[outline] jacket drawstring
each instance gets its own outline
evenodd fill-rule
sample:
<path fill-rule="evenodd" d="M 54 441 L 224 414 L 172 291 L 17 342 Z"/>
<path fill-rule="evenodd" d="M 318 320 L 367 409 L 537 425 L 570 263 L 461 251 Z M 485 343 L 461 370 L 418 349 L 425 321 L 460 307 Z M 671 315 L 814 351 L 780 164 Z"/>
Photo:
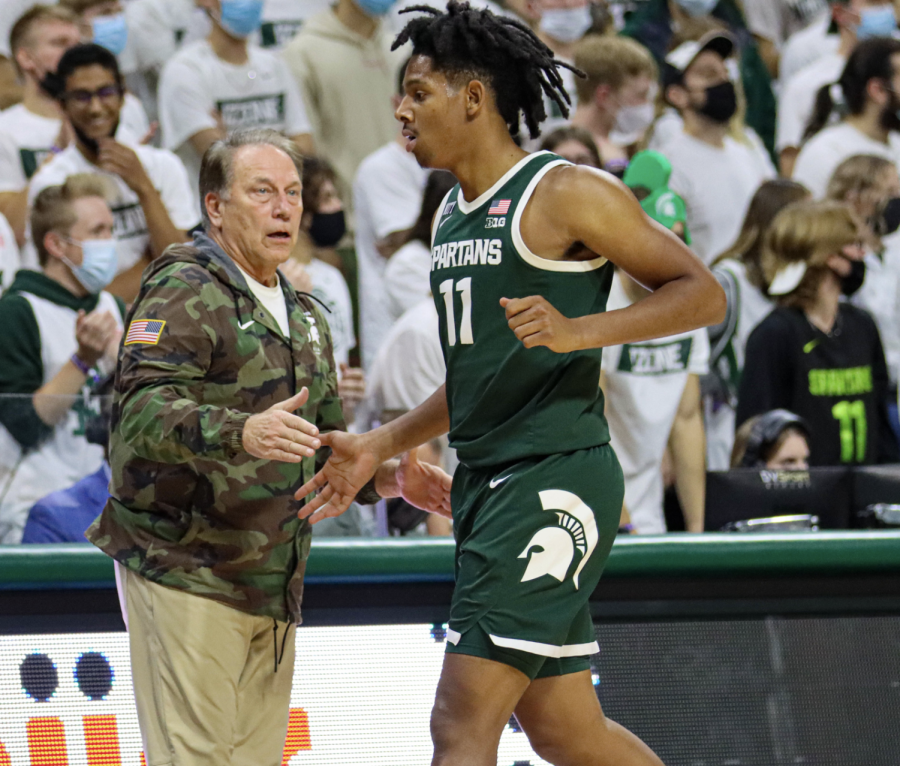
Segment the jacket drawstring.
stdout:
<path fill-rule="evenodd" d="M 288 634 L 290 630 L 291 624 L 287 624 L 283 637 L 280 655 L 278 651 L 277 634 L 278 627 L 277 622 L 274 618 L 273 621 L 273 641 L 274 663 L 274 672 L 277 673 L 279 665 L 283 661 L 283 657 L 286 645 Z"/>

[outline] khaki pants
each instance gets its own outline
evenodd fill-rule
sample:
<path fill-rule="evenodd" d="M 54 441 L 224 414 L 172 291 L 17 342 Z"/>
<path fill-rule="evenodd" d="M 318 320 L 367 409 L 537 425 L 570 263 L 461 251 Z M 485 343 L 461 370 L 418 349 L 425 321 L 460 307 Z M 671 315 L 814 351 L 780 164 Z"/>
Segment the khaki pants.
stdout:
<path fill-rule="evenodd" d="M 280 655 L 285 631 L 289 631 L 282 659 L 275 672 L 274 620 L 250 615 L 206 598 L 158 585 L 126 569 L 121 578 L 127 611 L 133 679 L 139 722 L 148 766 L 280 766 L 287 731 L 295 649 L 295 631 L 287 623 L 277 623 L 277 650 Z"/>

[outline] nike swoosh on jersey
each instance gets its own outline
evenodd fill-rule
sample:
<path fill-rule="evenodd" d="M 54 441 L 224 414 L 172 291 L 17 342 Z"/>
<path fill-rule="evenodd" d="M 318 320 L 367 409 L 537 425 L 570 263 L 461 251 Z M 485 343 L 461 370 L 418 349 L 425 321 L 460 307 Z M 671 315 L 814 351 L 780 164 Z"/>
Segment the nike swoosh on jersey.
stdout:
<path fill-rule="evenodd" d="M 239 329 L 244 330 L 251 326 L 254 322 L 255 320 L 250 319 L 247 323 L 243 324 L 238 324 Z"/>
<path fill-rule="evenodd" d="M 819 343 L 820 339 L 816 338 L 806 343 L 803 347 L 803 351 L 807 354 L 811 352 Z"/>
<path fill-rule="evenodd" d="M 491 490 L 508 479 L 513 475 L 509 474 L 505 476 L 498 479 L 492 479 L 489 484 Z"/>

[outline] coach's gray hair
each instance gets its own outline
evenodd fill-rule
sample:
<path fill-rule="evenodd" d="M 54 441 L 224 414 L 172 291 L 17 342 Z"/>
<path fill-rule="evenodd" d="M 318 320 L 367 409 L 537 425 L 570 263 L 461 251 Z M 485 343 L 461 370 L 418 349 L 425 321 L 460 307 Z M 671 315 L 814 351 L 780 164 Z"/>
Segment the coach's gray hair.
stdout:
<path fill-rule="evenodd" d="M 199 188 L 203 226 L 208 230 L 211 224 L 206 208 L 205 200 L 207 193 L 214 193 L 223 199 L 227 199 L 233 182 L 233 160 L 236 153 L 241 147 L 255 145 L 270 145 L 284 152 L 293 162 L 301 179 L 303 170 L 303 156 L 295 143 L 277 131 L 270 129 L 245 129 L 236 131 L 227 137 L 212 144 L 204 154 L 201 164 L 199 180 Z"/>

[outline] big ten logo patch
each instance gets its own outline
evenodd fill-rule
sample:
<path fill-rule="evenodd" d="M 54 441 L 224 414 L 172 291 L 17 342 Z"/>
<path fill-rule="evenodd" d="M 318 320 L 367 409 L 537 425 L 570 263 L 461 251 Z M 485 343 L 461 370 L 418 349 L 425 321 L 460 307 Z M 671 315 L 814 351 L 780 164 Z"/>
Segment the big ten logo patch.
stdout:
<path fill-rule="evenodd" d="M 0 766 L 146 766 L 135 710 L 127 642 L 124 634 L 82 635 L 3 638 L 0 642 Z M 296 754 L 312 749 L 309 720 L 305 709 L 291 708 L 281 766 L 286 766 Z"/>

